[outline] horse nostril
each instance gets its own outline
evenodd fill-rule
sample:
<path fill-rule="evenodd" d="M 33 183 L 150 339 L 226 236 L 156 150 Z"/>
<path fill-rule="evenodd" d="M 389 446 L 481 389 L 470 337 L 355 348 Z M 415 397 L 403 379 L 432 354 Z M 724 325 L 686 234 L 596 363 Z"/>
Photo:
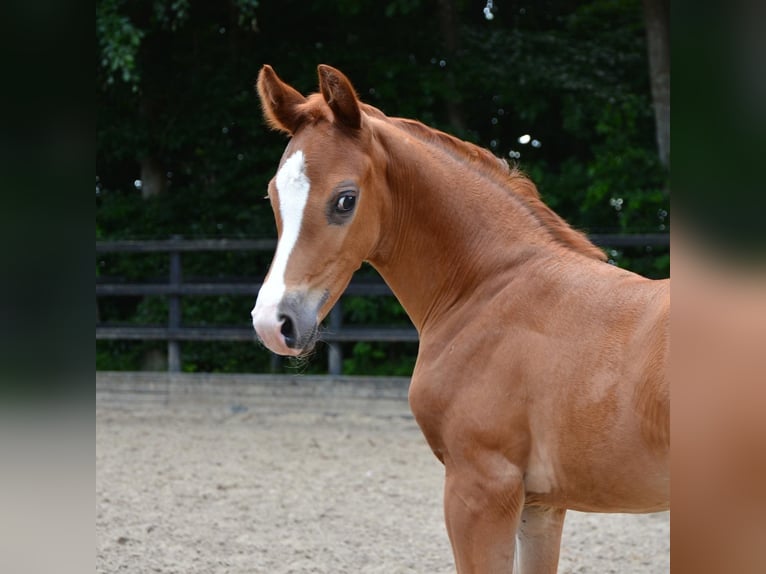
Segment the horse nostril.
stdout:
<path fill-rule="evenodd" d="M 295 325 L 292 319 L 288 316 L 284 314 L 280 314 L 279 319 L 282 323 L 280 331 L 283 336 L 288 347 L 294 347 L 296 343 L 297 335 Z"/>

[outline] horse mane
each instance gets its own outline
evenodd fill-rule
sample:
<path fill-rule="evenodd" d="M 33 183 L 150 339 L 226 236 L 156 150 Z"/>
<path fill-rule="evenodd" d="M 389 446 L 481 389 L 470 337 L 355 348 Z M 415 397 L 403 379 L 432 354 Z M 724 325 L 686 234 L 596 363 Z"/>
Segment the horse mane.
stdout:
<path fill-rule="evenodd" d="M 516 166 L 511 167 L 508 162 L 496 156 L 488 150 L 438 130 L 431 128 L 416 120 L 388 117 L 372 106 L 363 105 L 363 110 L 370 115 L 386 120 L 409 134 L 426 143 L 437 145 L 455 159 L 496 182 L 524 207 L 536 220 L 540 226 L 548 231 L 556 242 L 588 257 L 604 261 L 606 257 L 603 251 L 591 242 L 585 234 L 573 228 L 542 201 L 536 185 Z"/>

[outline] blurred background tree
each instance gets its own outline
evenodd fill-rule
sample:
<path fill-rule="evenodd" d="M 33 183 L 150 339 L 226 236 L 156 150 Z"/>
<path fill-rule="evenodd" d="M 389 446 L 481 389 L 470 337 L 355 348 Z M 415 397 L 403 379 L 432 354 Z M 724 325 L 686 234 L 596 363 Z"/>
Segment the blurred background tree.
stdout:
<path fill-rule="evenodd" d="M 96 0 L 96 85 L 98 114 L 96 172 L 96 239 L 117 239 L 276 236 L 272 213 L 263 195 L 285 145 L 284 138 L 264 127 L 253 85 L 262 64 L 272 64 L 281 77 L 305 93 L 316 90 L 316 64 L 329 63 L 347 73 L 363 99 L 391 115 L 415 118 L 492 150 L 497 155 L 519 163 L 538 185 L 544 200 L 575 226 L 590 232 L 663 232 L 669 228 L 669 139 L 665 132 L 669 110 L 669 57 L 666 47 L 668 5 L 665 0 L 521 1 L 471 2 L 460 0 L 330 0 L 292 1 Z M 269 368 L 266 353 L 245 345 L 184 344 L 185 369 L 244 371 Z M 200 254 L 183 258 L 185 277 L 264 276 L 270 255 Z M 346 372 L 408 372 L 415 354 L 413 346 L 359 344 L 347 349 Z M 244 297 L 184 299 L 184 319 L 188 322 L 246 324 L 253 302 Z M 98 311 L 101 320 L 162 321 L 167 314 L 164 300 L 156 298 L 100 300 Z M 100 256 L 96 274 L 144 280 L 167 275 L 166 258 L 121 256 Z M 656 278 L 669 275 L 668 250 L 610 250 L 609 257 L 617 264 Z M 97 343 L 97 368 L 138 368 L 153 345 L 121 342 Z M 353 322 L 407 322 L 395 301 L 348 299 L 344 319 Z"/>

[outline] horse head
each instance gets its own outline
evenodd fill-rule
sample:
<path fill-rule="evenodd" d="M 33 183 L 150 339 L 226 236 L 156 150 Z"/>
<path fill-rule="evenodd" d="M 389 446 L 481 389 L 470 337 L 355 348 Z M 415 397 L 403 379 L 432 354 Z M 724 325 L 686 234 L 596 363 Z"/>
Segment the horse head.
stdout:
<path fill-rule="evenodd" d="M 369 120 L 349 80 L 339 70 L 320 64 L 318 71 L 320 92 L 306 97 L 280 79 L 270 66 L 264 66 L 258 75 L 257 88 L 265 117 L 270 126 L 291 136 L 276 173 L 269 183 L 268 194 L 275 217 L 278 235 L 277 249 L 252 313 L 253 325 L 261 341 L 273 352 L 284 355 L 300 355 L 312 349 L 318 337 L 318 326 L 344 291 L 354 273 L 376 248 L 386 206 L 381 186 L 385 185 L 385 164 L 375 160 L 375 140 L 367 124 Z"/>

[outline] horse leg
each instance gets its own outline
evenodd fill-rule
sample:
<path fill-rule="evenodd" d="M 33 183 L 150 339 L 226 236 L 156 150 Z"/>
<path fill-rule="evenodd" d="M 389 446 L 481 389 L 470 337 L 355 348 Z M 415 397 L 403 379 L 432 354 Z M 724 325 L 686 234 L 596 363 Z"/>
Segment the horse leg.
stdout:
<path fill-rule="evenodd" d="M 558 508 L 531 506 L 526 506 L 522 512 L 517 539 L 518 543 L 517 555 L 518 573 L 523 574 L 556 574 L 558 565 L 561 539 L 566 509 Z"/>
<path fill-rule="evenodd" d="M 447 470 L 445 485 L 445 515 L 447 528 L 455 559 L 458 574 L 503 573 L 511 574 L 513 570 L 516 532 L 524 503 L 524 490 L 521 470 L 507 463 L 503 473 L 481 473 L 474 467 Z"/>

